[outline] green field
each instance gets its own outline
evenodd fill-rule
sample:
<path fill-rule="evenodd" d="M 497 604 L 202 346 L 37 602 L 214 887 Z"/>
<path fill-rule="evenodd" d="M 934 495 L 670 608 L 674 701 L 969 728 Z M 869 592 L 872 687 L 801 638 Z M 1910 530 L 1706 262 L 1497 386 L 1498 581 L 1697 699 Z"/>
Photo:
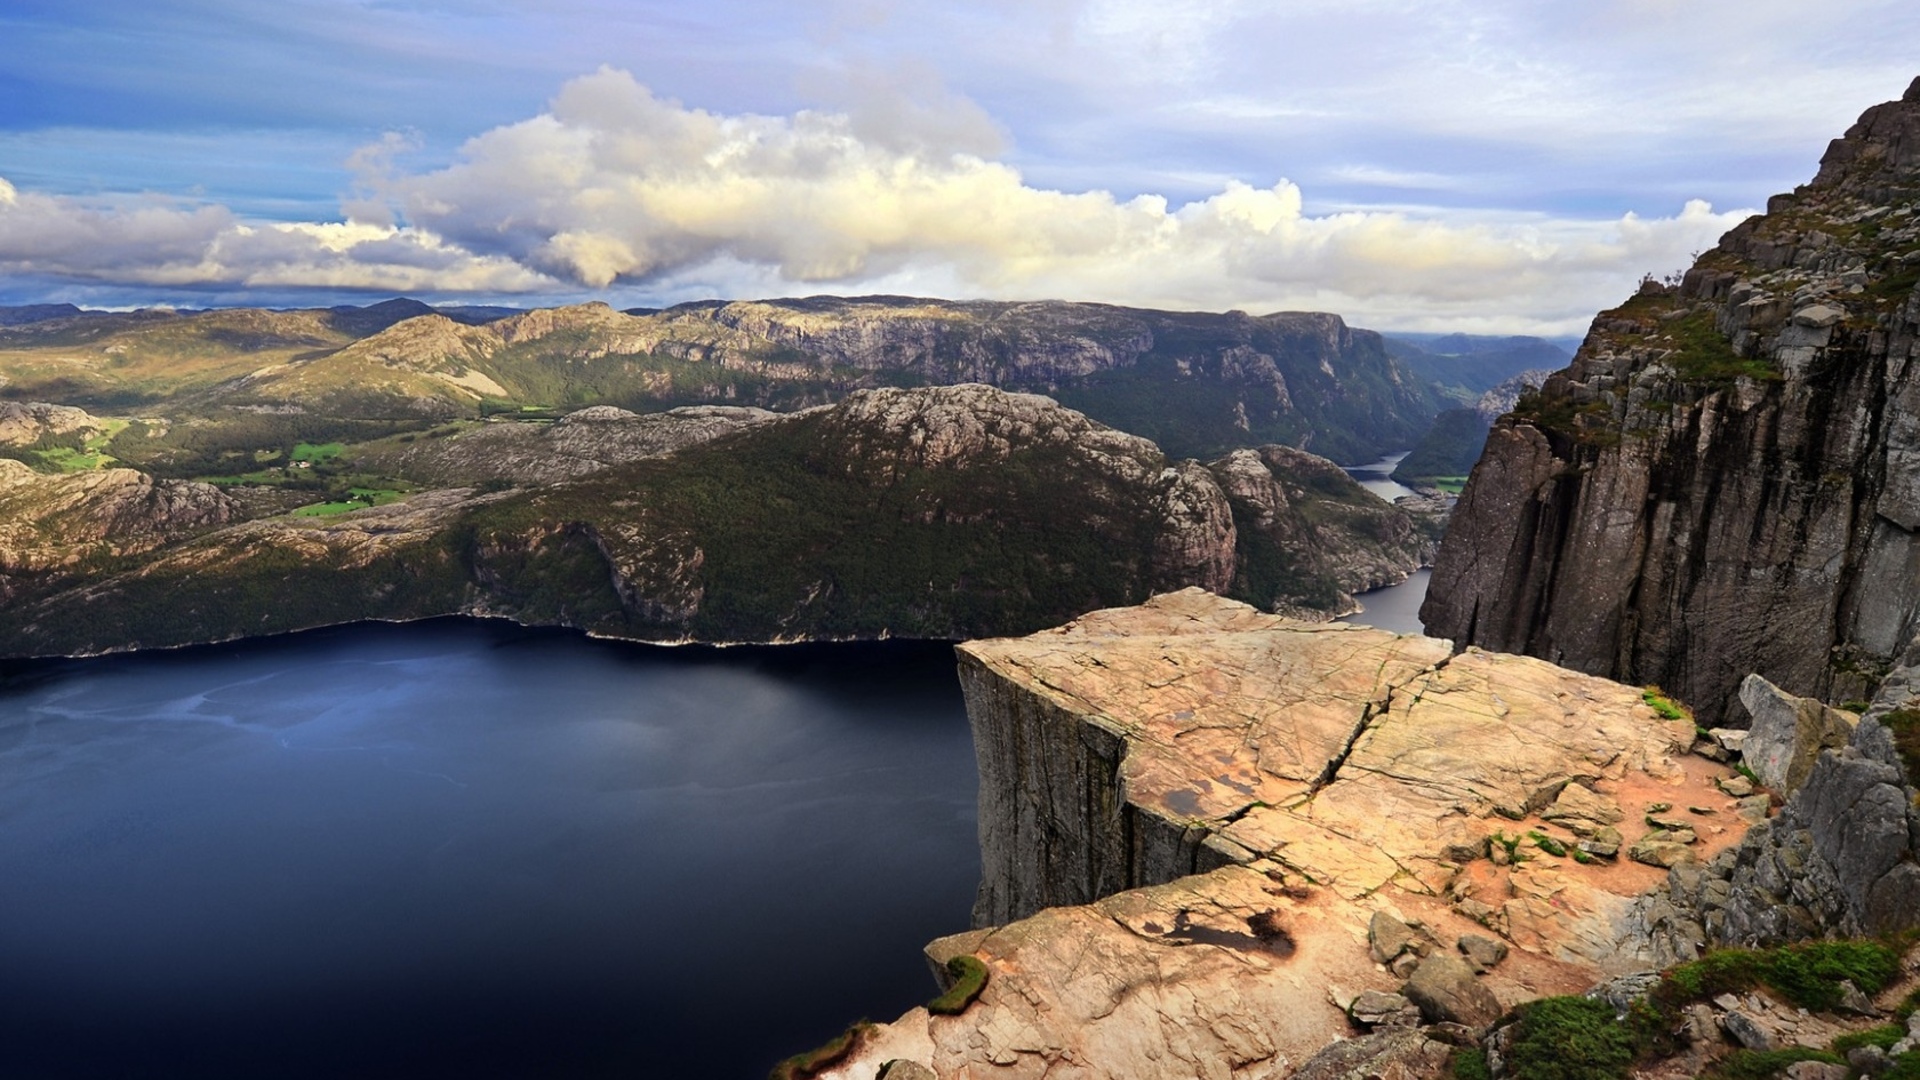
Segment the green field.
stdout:
<path fill-rule="evenodd" d="M 404 493 L 396 489 L 356 488 L 350 489 L 347 500 L 325 502 L 301 507 L 290 512 L 293 517 L 314 517 L 335 515 L 369 507 L 389 504 L 402 498 Z"/>

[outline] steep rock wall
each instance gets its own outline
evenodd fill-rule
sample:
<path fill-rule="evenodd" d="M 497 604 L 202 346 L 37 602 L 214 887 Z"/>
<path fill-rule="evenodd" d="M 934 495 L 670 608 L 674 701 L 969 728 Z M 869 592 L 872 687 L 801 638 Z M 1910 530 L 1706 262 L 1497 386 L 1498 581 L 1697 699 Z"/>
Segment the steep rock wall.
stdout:
<path fill-rule="evenodd" d="M 1755 671 L 1792 692 L 1834 698 L 1862 696 L 1920 626 L 1920 275 L 1920 87 L 1919 79 L 1902 100 L 1875 107 L 1829 149 L 1815 182 L 1771 201 L 1768 213 L 1737 226 L 1678 283 L 1647 282 L 1630 302 L 1598 318 L 1572 365 L 1498 421 L 1456 509 L 1421 616 L 1431 632 L 1468 644 L 1535 655 L 1570 667 L 1635 683 L 1658 683 L 1690 702 L 1707 723 L 1741 719 L 1733 691 Z"/>

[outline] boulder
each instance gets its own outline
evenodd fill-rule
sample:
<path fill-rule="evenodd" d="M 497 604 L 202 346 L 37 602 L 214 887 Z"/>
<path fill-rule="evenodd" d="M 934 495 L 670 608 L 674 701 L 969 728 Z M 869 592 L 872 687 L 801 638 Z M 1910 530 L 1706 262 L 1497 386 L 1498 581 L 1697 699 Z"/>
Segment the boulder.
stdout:
<path fill-rule="evenodd" d="M 1615 801 L 1597 793 L 1578 783 L 1569 783 L 1561 791 L 1552 805 L 1541 813 L 1543 818 L 1561 825 L 1578 836 L 1587 837 L 1608 826 L 1615 825 L 1624 819 L 1625 815 Z"/>
<path fill-rule="evenodd" d="M 1663 868 L 1671 868 L 1693 858 L 1687 843 L 1678 839 L 1680 834 L 1663 830 L 1654 830 L 1633 844 L 1629 851 L 1629 857 L 1632 861 Z"/>
<path fill-rule="evenodd" d="M 1476 934 L 1462 935 L 1457 944 L 1458 949 L 1476 973 L 1485 973 L 1505 960 L 1509 951 L 1507 944 L 1496 939 Z"/>
<path fill-rule="evenodd" d="M 1821 749 L 1838 749 L 1846 744 L 1859 718 L 1813 700 L 1789 694 L 1756 673 L 1747 677 L 1739 689 L 1740 700 L 1752 716 L 1752 725 L 1742 751 L 1743 761 L 1763 783 L 1786 797 L 1803 786 Z"/>
<path fill-rule="evenodd" d="M 1434 953 L 1419 964 L 1401 992 L 1419 1007 L 1423 1016 L 1431 1023 L 1456 1023 L 1475 1028 L 1485 1028 L 1497 1020 L 1504 1011 L 1497 998 L 1477 980 L 1474 970 L 1465 961 L 1446 953 Z"/>
<path fill-rule="evenodd" d="M 1743 1012 L 1737 1010 L 1727 1012 L 1721 1019 L 1721 1026 L 1732 1039 L 1745 1049 L 1763 1052 L 1775 1049 L 1773 1038 L 1763 1026 Z"/>
<path fill-rule="evenodd" d="M 1387 964 L 1416 946 L 1417 938 L 1412 928 L 1398 918 L 1385 911 L 1376 911 L 1369 921 L 1368 936 L 1371 957 L 1377 963 Z"/>
<path fill-rule="evenodd" d="M 1404 995 L 1372 990 L 1361 993 L 1346 1010 L 1354 1021 L 1369 1028 L 1382 1027 L 1418 1027 L 1421 1019 L 1420 1011 Z"/>
<path fill-rule="evenodd" d="M 1336 1042 L 1312 1056 L 1292 1075 L 1295 1080 L 1427 1080 L 1444 1074 L 1453 1049 L 1449 1044 L 1432 1039 L 1416 1028 L 1380 1032 L 1354 1039 Z"/>

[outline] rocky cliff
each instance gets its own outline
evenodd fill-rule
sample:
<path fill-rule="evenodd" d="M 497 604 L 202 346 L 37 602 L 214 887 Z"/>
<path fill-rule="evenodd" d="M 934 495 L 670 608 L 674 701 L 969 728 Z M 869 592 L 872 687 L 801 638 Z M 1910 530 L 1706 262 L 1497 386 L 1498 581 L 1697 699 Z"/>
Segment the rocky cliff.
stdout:
<path fill-rule="evenodd" d="M 499 482 L 419 492 L 392 504 L 323 516 L 242 517 L 216 488 L 117 470 L 50 479 L 13 462 L 5 478 L 23 493 L 11 525 L 19 562 L 35 553 L 30 537 L 59 537 L 50 549 L 73 564 L 61 574 L 16 579 L 0 655 L 72 654 L 226 639 L 349 621 L 479 613 L 645 640 L 750 641 L 901 636 L 952 638 L 1032 630 L 1105 605 L 1138 601 L 1157 591 L 1194 584 L 1320 619 L 1351 608 L 1353 592 L 1404 579 L 1431 551 L 1433 526 L 1364 492 L 1331 463 L 1285 447 L 1242 452 L 1210 465 L 1170 459 L 1150 441 L 1105 427 L 1048 399 L 975 386 L 858 391 L 841 404 L 783 416 L 744 409 L 699 409 L 649 418 L 598 408 L 543 428 L 494 425 L 455 437 L 391 444 L 415 469 Z M 114 544 L 81 547 L 79 521 Z M 122 492 L 55 499 L 48 492 Z"/>
<path fill-rule="evenodd" d="M 933 943 L 929 957 L 977 956 L 992 973 L 981 998 L 959 1017 L 916 1010 L 871 1034 L 852 1058 L 820 1076 L 867 1080 L 889 1059 L 913 1061 L 939 1077 L 1237 1078 L 1350 1075 L 1320 1051 L 1375 1024 L 1385 1033 L 1357 1041 L 1353 1075 L 1442 1076 L 1450 1050 L 1436 1038 L 1469 1039 L 1510 1005 L 1546 994 L 1580 992 L 1610 973 L 1648 965 L 1654 946 L 1638 908 L 1667 885 L 1666 863 L 1711 857 L 1741 841 L 1751 810 L 1716 787 L 1731 771 L 1691 754 L 1692 725 L 1659 718 L 1637 690 L 1523 658 L 1472 651 L 1453 657 L 1444 642 L 1343 625 L 1297 623 L 1191 589 L 1016 640 L 976 641 L 960 647 L 961 669 L 980 760 L 983 879 L 974 931 Z"/>
<path fill-rule="evenodd" d="M 1469 644 L 1539 656 L 1576 669 L 1639 683 L 1658 683 L 1694 705 L 1705 722 L 1744 721 L 1733 691 L 1752 672 L 1794 692 L 1837 700 L 1862 697 L 1920 627 L 1920 257 L 1920 80 L 1900 100 L 1872 108 L 1827 150 L 1817 177 L 1730 232 L 1676 283 L 1647 282 L 1626 305 L 1598 317 L 1572 364 L 1496 424 L 1455 512 L 1422 614 L 1431 632 Z"/>
<path fill-rule="evenodd" d="M 115 469 L 52 475 L 37 473 L 21 462 L 0 458 L 0 603 L 72 582 L 122 560 L 143 557 L 160 548 L 236 520 L 241 516 L 235 503 L 212 485 L 155 479 L 131 469 Z"/>

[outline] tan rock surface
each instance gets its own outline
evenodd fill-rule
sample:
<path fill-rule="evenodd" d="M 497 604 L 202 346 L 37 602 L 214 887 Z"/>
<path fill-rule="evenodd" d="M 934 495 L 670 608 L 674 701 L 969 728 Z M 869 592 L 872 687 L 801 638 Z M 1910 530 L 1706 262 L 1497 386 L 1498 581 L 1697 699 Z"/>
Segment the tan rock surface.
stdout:
<path fill-rule="evenodd" d="M 830 1077 L 866 1080 L 883 1060 L 910 1057 L 945 1077 L 1285 1077 L 1333 1040 L 1359 1033 L 1340 1008 L 1365 990 L 1400 991 L 1403 981 L 1369 956 L 1368 923 L 1383 909 L 1415 927 L 1425 952 L 1490 929 L 1512 946 L 1509 960 L 1477 979 L 1504 1006 L 1544 994 L 1581 991 L 1608 973 L 1644 966 L 1644 945 L 1626 916 L 1634 898 L 1665 885 L 1664 871 L 1623 861 L 1553 857 L 1533 836 L 1574 844 L 1573 834 L 1538 815 L 1556 805 L 1615 811 L 1629 843 L 1649 831 L 1641 818 L 1657 804 L 1731 807 L 1712 782 L 1727 770 L 1686 754 L 1691 726 L 1659 720 L 1636 690 L 1536 661 L 1474 651 L 1451 659 L 1444 642 L 1349 626 L 1293 622 L 1190 589 L 1020 639 L 968 643 L 959 650 L 982 759 L 983 914 L 1011 909 L 1014 922 L 934 943 L 936 961 L 963 951 L 983 957 L 993 975 L 981 1000 L 959 1018 L 909 1013 Z M 1060 883 L 1026 878 L 1081 874 L 1066 848 L 1033 850 L 1047 830 L 1097 854 L 1119 833 L 1134 838 L 1133 888 L 1071 906 L 1018 911 Z M 1185 846 L 1195 868 L 1238 862 L 1164 884 L 1140 880 L 1181 860 L 1151 861 L 1151 822 Z M 1745 825 L 1726 812 L 1710 818 L 1696 850 L 1701 859 L 1737 840 Z M 1492 836 L 1517 838 L 1519 859 L 1501 867 L 1478 855 Z M 1009 768 L 1011 742 L 1053 755 L 1042 769 Z M 1097 783 L 1110 739 L 1121 747 L 1107 794 Z M 1086 751 L 1081 762 L 1059 761 L 1076 738 Z M 1066 783 L 1073 798 L 1052 799 L 1047 784 Z M 1562 798 L 1571 783 L 1587 795 Z"/>

